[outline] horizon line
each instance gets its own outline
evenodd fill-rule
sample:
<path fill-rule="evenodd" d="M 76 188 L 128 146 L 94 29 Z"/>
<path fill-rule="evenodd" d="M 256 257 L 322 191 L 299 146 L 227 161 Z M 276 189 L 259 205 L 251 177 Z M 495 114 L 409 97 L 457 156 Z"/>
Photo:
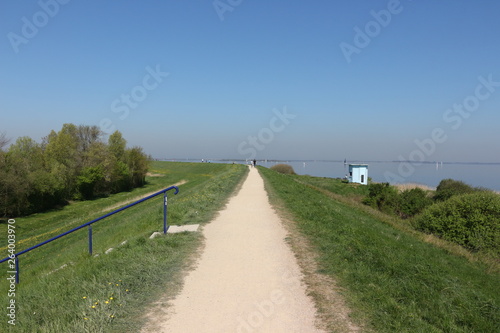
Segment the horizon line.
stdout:
<path fill-rule="evenodd" d="M 365 162 L 374 163 L 395 163 L 410 162 L 412 161 L 388 160 L 362 160 L 358 159 L 348 160 L 344 159 L 340 160 L 326 159 L 267 159 L 255 159 L 259 162 L 305 162 L 321 162 L 344 163 L 349 164 L 350 162 L 357 163 L 367 163 Z M 187 161 L 191 162 L 196 161 L 202 162 L 203 161 L 207 162 L 211 161 L 230 162 L 248 162 L 254 159 L 230 158 L 159 158 L 153 157 L 153 160 L 162 161 L 172 161 L 174 162 Z M 417 162 L 420 164 L 433 164 L 437 163 L 442 164 L 469 164 L 500 165 L 500 162 L 491 162 L 469 161 L 439 161 L 435 160 L 433 161 L 427 161 Z"/>

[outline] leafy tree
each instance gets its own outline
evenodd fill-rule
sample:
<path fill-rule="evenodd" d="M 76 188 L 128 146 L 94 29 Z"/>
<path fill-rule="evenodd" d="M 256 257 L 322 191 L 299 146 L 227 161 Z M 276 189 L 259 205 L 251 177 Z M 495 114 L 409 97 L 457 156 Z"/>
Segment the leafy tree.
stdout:
<path fill-rule="evenodd" d="M 113 156 L 109 152 L 106 144 L 101 141 L 92 142 L 84 154 L 84 161 L 83 168 L 79 176 L 87 177 L 89 169 L 100 169 L 99 174 L 102 174 L 102 177 L 94 178 L 94 182 L 92 187 L 93 193 L 90 197 L 106 195 L 114 192 L 111 185 L 112 183 L 112 174 L 115 161 Z M 88 197 L 88 194 L 84 194 L 83 197 Z"/>
<path fill-rule="evenodd" d="M 104 142 L 100 141 L 96 141 L 89 145 L 86 151 L 83 153 L 84 157 L 84 163 L 82 164 L 82 168 L 94 166 L 101 165 L 107 170 L 109 164 L 112 159 L 107 146 Z"/>
<path fill-rule="evenodd" d="M 78 192 L 79 199 L 92 199 L 96 194 L 95 188 L 103 181 L 105 174 L 104 169 L 101 165 L 99 166 L 91 167 L 87 167 L 83 169 L 82 173 L 78 176 L 77 180 L 77 184 Z"/>
<path fill-rule="evenodd" d="M 116 161 L 114 158 L 114 162 L 112 166 L 111 175 L 111 184 L 110 182 L 112 192 L 116 193 L 117 192 L 130 190 L 132 187 L 132 178 L 130 170 L 128 166 L 125 162 L 120 161 Z"/>
<path fill-rule="evenodd" d="M 132 187 L 144 186 L 145 182 L 145 178 L 149 167 L 149 163 L 148 158 L 143 152 L 141 147 L 134 147 L 126 151 L 127 164 L 130 171 L 131 177 L 131 183 Z"/>
<path fill-rule="evenodd" d="M 117 161 L 123 161 L 125 157 L 126 144 L 126 140 L 122 137 L 122 135 L 119 131 L 115 131 L 114 133 L 109 136 L 108 143 L 109 150 L 115 157 Z"/>
<path fill-rule="evenodd" d="M 77 147 L 78 147 L 77 130 L 75 125 L 71 124 L 64 124 L 62 129 L 56 134 L 53 130 L 48 137 L 48 141 L 45 150 L 46 159 L 50 172 L 56 175 L 63 185 L 65 197 L 70 198 L 75 191 L 77 177 L 80 172 L 81 162 L 81 156 L 78 152 Z"/>
<path fill-rule="evenodd" d="M 0 152 L 3 152 L 4 147 L 9 143 L 10 139 L 7 138 L 6 134 L 2 132 L 1 134 L 0 132 Z"/>
<path fill-rule="evenodd" d="M 7 216 L 7 197 L 8 193 L 7 186 L 7 181 L 8 177 L 6 167 L 6 155 L 3 149 L 8 144 L 9 140 L 5 133 L 1 133 L 0 136 L 0 216 Z"/>
<path fill-rule="evenodd" d="M 76 134 L 78 141 L 78 152 L 87 152 L 93 144 L 100 142 L 102 137 L 103 133 L 98 126 L 93 126 L 79 125 L 77 128 Z"/>
<path fill-rule="evenodd" d="M 0 208 L 3 216 L 12 216 L 20 214 L 22 210 L 27 204 L 27 194 L 29 190 L 29 185 L 26 179 L 26 168 L 21 165 L 16 165 L 18 161 L 16 157 L 11 154 L 2 151 L 0 154 Z"/>
<path fill-rule="evenodd" d="M 6 152 L 2 149 L 9 143 L 4 133 L 0 135 L 0 215 L 23 215 L 48 209 L 72 199 L 90 199 L 96 196 L 105 195 L 143 185 L 148 168 L 148 158 L 139 147 L 126 149 L 126 142 L 121 133 L 117 131 L 111 135 L 107 143 L 103 142 L 102 133 L 97 126 L 91 126 L 64 124 L 59 132 L 52 131 L 38 143 L 28 137 L 19 138 Z"/>
<path fill-rule="evenodd" d="M 12 200 L 14 204 L 16 213 L 27 213 L 33 210 L 33 204 L 29 201 L 29 197 L 37 192 L 37 178 L 34 173 L 36 171 L 43 170 L 43 155 L 40 145 L 28 137 L 19 137 L 16 141 L 10 148 L 7 154 L 8 170 L 9 177 L 18 184 L 11 192 Z"/>
<path fill-rule="evenodd" d="M 6 157 L 7 164 L 1 169 L 8 174 L 9 183 L 9 213 L 17 215 L 28 214 L 49 208 L 63 201 L 63 186 L 57 179 L 46 167 L 42 145 L 27 137 L 21 137 L 10 147 Z"/>

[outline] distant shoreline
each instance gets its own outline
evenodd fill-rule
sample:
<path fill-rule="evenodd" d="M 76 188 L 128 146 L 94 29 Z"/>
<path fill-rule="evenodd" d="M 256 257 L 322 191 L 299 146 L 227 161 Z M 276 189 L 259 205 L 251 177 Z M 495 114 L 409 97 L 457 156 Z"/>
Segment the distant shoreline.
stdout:
<path fill-rule="evenodd" d="M 385 182 L 384 170 L 397 176 L 393 182 L 389 182 L 393 185 L 402 184 L 422 184 L 432 189 L 436 188 L 441 180 L 449 178 L 462 181 L 474 187 L 483 187 L 495 192 L 500 192 L 500 179 L 491 179 L 488 181 L 483 177 L 479 177 L 476 175 L 487 174 L 497 174 L 500 170 L 500 163 L 486 162 L 422 162 L 420 166 L 424 171 L 418 177 L 402 177 L 401 181 L 397 183 L 397 177 L 399 169 L 405 165 L 400 161 L 380 161 L 358 160 L 346 161 L 344 165 L 344 160 L 292 160 L 270 159 L 257 159 L 257 164 L 269 167 L 275 164 L 289 164 L 293 166 L 297 174 L 304 175 L 308 174 L 316 177 L 341 178 L 345 177 L 347 165 L 361 163 L 371 165 L 369 175 L 375 182 Z M 163 161 L 175 162 L 210 163 L 227 163 L 248 164 L 251 160 L 241 159 L 163 159 Z M 451 170 L 463 169 L 458 174 Z M 417 172 L 413 172 L 410 176 L 417 175 Z M 484 168 L 490 169 L 487 171 L 482 169 Z M 433 173 L 435 168 L 437 173 Z M 402 172 L 406 172 L 404 168 Z"/>
<path fill-rule="evenodd" d="M 242 163 L 251 161 L 249 159 L 243 159 L 239 158 L 235 159 L 231 159 L 223 158 L 225 159 L 195 158 L 155 158 L 153 159 L 159 161 L 182 162 L 202 162 L 202 160 L 206 162 L 238 162 Z M 288 162 L 306 162 L 314 163 L 312 162 L 335 163 L 344 163 L 344 160 L 326 160 L 316 159 L 318 160 L 310 159 L 257 159 L 257 162 L 287 163 Z M 434 165 L 437 163 L 445 165 L 500 165 L 500 162 L 475 162 L 453 161 L 423 161 L 418 164 L 427 164 Z M 402 161 L 388 160 L 347 160 L 345 164 L 360 163 L 394 163 L 398 164 L 403 162 Z"/>

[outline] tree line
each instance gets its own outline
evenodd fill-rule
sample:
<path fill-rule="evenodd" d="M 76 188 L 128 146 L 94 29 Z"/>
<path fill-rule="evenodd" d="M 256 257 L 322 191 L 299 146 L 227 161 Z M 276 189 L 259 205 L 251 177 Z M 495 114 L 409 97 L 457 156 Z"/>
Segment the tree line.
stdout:
<path fill-rule="evenodd" d="M 96 126 L 65 124 L 59 132 L 52 131 L 39 143 L 29 137 L 20 137 L 7 149 L 8 140 L 4 135 L 0 135 L 0 216 L 20 216 L 42 211 L 66 204 L 70 200 L 84 200 L 128 190 L 145 184 L 145 177 L 148 169 L 149 159 L 140 147 L 127 148 L 126 141 L 120 132 L 116 131 L 109 136 L 107 142 L 103 139 L 104 133 Z"/>

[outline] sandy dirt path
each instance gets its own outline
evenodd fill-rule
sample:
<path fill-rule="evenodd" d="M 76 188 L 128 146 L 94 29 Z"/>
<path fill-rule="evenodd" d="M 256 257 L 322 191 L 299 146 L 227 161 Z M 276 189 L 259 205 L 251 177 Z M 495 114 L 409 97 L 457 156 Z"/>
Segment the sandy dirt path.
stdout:
<path fill-rule="evenodd" d="M 134 202 L 156 193 L 162 189 L 158 187 L 158 189 L 149 193 L 144 194 L 140 196 L 137 196 L 133 198 L 117 203 L 111 206 L 107 207 L 101 211 L 103 213 L 118 209 L 119 208 L 126 205 Z M 185 180 L 182 180 L 178 182 L 168 186 L 180 186 L 187 183 L 189 181 Z"/>
<path fill-rule="evenodd" d="M 234 332 L 240 333 L 263 332 L 303 332 L 307 333 L 324 332 L 315 328 L 315 310 L 312 300 L 307 296 L 298 265 L 292 252 L 285 242 L 286 232 L 268 200 L 263 181 L 257 170 L 253 167 L 237 195 L 231 198 L 226 207 L 211 223 L 205 226 L 203 232 L 206 239 L 205 247 L 195 269 L 186 277 L 183 290 L 172 302 L 166 313 L 150 315 L 150 321 L 143 332 L 193 333 L 211 332 L 217 333 Z"/>

